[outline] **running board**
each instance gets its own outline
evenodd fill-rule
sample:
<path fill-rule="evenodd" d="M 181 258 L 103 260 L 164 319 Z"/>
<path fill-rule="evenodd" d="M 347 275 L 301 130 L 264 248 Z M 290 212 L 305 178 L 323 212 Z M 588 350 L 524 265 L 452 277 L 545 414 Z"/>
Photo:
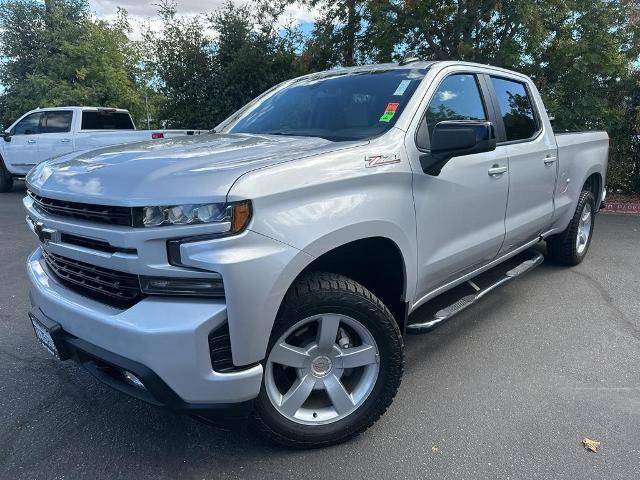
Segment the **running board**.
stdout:
<path fill-rule="evenodd" d="M 467 283 L 476 290 L 476 293 L 464 296 L 455 302 L 435 313 L 432 320 L 426 322 L 410 324 L 406 326 L 406 333 L 414 335 L 427 333 L 455 315 L 461 312 L 477 302 L 490 292 L 502 285 L 532 270 L 541 264 L 545 257 L 538 251 L 530 250 L 526 253 L 531 254 L 531 258 L 526 260 L 509 270 L 488 286 L 482 289 L 470 280 Z"/>

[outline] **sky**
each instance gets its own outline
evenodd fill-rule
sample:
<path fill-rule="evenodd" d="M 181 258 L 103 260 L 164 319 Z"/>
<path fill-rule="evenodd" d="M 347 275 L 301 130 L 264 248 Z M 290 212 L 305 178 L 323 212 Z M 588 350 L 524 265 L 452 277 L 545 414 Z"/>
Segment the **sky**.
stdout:
<path fill-rule="evenodd" d="M 89 0 L 90 6 L 93 13 L 99 18 L 112 19 L 115 15 L 118 7 L 124 8 L 130 15 L 134 31 L 132 36 L 138 39 L 142 22 L 149 21 L 152 26 L 159 21 L 156 4 L 158 0 Z M 183 15 L 193 15 L 211 12 L 223 5 L 226 0 L 177 0 L 177 13 Z M 285 14 L 281 20 L 283 24 L 292 21 L 301 27 L 303 31 L 310 31 L 316 14 L 307 7 L 292 5 L 286 8 Z M 231 0 L 237 4 L 245 4 L 248 0 Z"/>

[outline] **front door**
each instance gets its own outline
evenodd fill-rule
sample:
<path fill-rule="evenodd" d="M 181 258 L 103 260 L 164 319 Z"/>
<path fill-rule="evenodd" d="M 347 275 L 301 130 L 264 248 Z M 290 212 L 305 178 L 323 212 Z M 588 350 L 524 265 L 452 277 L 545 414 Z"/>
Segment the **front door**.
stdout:
<path fill-rule="evenodd" d="M 11 130 L 11 141 L 5 144 L 5 162 L 12 165 L 12 171 L 21 174 L 25 174 L 38 162 L 38 142 L 40 135 L 41 123 L 43 116 L 43 112 L 37 112 L 26 116 L 17 123 Z"/>
<path fill-rule="evenodd" d="M 505 225 L 504 220 L 508 194 L 508 162 L 506 148 L 499 147 L 495 151 L 455 157 L 448 162 L 438 174 L 418 172 L 414 175 L 414 193 L 417 226 L 418 264 L 417 301 L 429 292 L 462 274 L 495 258 L 505 238 Z M 475 73 L 453 73 L 442 79 L 428 102 L 418 131 L 426 127 L 430 134 L 436 123 L 445 120 L 474 120 L 485 121 L 493 119 L 492 105 L 485 100 L 487 86 L 481 87 L 481 80 Z M 416 145 L 414 149 L 407 145 L 407 150 L 417 155 L 428 151 L 428 145 Z M 408 142 L 421 143 L 420 135 L 407 135 Z"/>

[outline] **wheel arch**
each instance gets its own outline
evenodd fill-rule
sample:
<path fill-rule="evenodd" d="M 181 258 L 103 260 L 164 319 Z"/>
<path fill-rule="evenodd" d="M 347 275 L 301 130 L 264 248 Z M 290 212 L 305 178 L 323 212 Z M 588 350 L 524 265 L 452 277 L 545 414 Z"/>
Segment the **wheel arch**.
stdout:
<path fill-rule="evenodd" d="M 603 179 L 600 172 L 593 172 L 587 177 L 583 183 L 581 191 L 585 190 L 589 191 L 593 194 L 595 202 L 596 210 L 598 209 L 600 204 L 602 200 Z"/>
<path fill-rule="evenodd" d="M 301 277 L 313 272 L 325 272 L 343 275 L 354 280 L 362 285 L 383 301 L 394 317 L 401 331 L 404 332 L 407 310 L 407 288 L 408 284 L 407 265 L 400 246 L 393 240 L 385 236 L 376 235 L 357 239 L 338 245 L 333 246 L 314 258 L 293 280 L 292 285 Z"/>

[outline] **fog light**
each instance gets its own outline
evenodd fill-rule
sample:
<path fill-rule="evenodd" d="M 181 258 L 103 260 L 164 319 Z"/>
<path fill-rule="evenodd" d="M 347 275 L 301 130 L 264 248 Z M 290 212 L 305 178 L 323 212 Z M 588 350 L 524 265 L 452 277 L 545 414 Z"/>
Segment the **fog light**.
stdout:
<path fill-rule="evenodd" d="M 127 383 L 137 388 L 144 389 L 146 390 L 146 388 L 142 381 L 134 374 L 131 372 L 124 370 L 123 373 L 124 378 Z"/>

